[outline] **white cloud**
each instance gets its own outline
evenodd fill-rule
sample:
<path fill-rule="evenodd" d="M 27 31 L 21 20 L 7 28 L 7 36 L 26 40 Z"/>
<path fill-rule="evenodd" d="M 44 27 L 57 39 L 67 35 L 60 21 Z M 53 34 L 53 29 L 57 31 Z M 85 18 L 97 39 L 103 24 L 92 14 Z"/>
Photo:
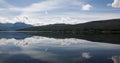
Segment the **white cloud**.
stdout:
<path fill-rule="evenodd" d="M 0 0 L 0 5 L 5 7 L 1 9 L 0 7 L 0 11 L 4 10 L 2 9 L 9 11 L 15 11 L 24 13 L 28 12 L 26 13 L 31 12 L 39 12 L 48 10 L 52 10 L 58 8 L 59 8 L 59 4 L 61 3 L 60 0 L 47 0 L 42 2 L 34 3 L 29 6 L 23 7 L 24 8 L 14 6 L 6 2 L 7 1 Z"/>
<path fill-rule="evenodd" d="M 88 10 L 86 11 L 91 10 L 92 6 L 89 4 L 84 5 L 82 6 L 82 10 Z"/>
<path fill-rule="evenodd" d="M 112 7 L 115 8 L 119 8 L 120 6 L 120 0 L 114 0 L 113 4 L 112 2 Z"/>
<path fill-rule="evenodd" d="M 36 3 L 34 3 L 32 5 L 22 8 L 16 7 L 12 7 L 8 9 L 11 11 L 19 11 L 23 13 L 24 13 L 28 12 L 26 13 L 33 12 L 39 12 L 43 11 L 50 10 L 57 8 L 58 1 L 57 3 L 56 0 L 49 0 L 45 1 Z"/>
<path fill-rule="evenodd" d="M 103 14 L 97 14 L 93 13 L 88 15 L 89 14 L 83 14 L 78 12 L 74 12 L 73 10 L 73 14 L 71 10 L 70 12 L 69 9 L 76 9 L 76 8 L 80 10 L 80 8 L 83 10 L 87 11 L 92 9 L 94 7 L 91 5 L 86 3 L 82 0 L 70 0 L 72 1 L 68 0 L 47 0 L 40 2 L 34 3 L 29 6 L 23 7 L 24 8 L 13 6 L 13 5 L 8 3 L 4 0 L 0 0 L 0 6 L 2 5 L 5 7 L 1 8 L 0 9 L 0 23 L 10 23 L 21 22 L 21 21 L 29 24 L 38 25 L 59 23 L 67 23 L 71 24 L 80 23 L 86 22 L 94 20 L 106 19 L 119 18 L 120 15 L 115 13 L 116 14 L 111 13 L 113 14 L 107 13 L 108 14 L 101 13 Z M 54 9 L 59 9 L 57 8 L 61 9 L 58 11 L 62 11 L 60 13 Z M 15 15 L 14 14 L 15 12 L 19 12 L 19 14 Z M 64 11 L 63 13 L 63 10 L 67 10 L 69 12 Z M 28 17 L 28 19 L 27 19 L 24 17 Z M 69 14 L 64 14 L 64 13 L 68 13 Z M 53 13 L 49 13 L 52 11 Z M 57 13 L 54 14 L 54 12 L 55 12 Z"/>
<path fill-rule="evenodd" d="M 32 10 L 30 11 L 42 11 L 51 10 L 59 8 L 63 8 L 72 6 L 75 7 L 80 6 L 78 7 L 83 6 L 81 5 L 85 3 L 84 2 L 80 0 L 72 0 L 74 1 L 66 0 L 48 0 L 41 2 L 32 4 L 32 5 L 28 7 L 23 9 L 23 10 L 28 11 Z M 68 5 L 68 3 L 69 3 L 69 4 Z M 30 10 L 29 10 L 29 9 L 30 9 Z"/>
<path fill-rule="evenodd" d="M 54 0 L 49 0 L 47 1 L 41 2 L 32 4 L 32 5 L 26 8 L 24 8 L 21 10 L 28 12 L 35 12 L 40 11 L 38 12 L 43 11 L 50 10 L 58 8 L 58 6 L 56 6 L 60 3 L 58 1 Z"/>
<path fill-rule="evenodd" d="M 13 7 L 7 8 L 12 11 L 17 11 L 28 12 L 26 13 L 31 12 L 39 12 L 43 11 L 52 10 L 59 8 L 63 8 L 67 7 L 67 8 L 72 6 L 75 7 L 81 7 L 84 2 L 83 2 L 80 0 L 68 1 L 70 0 L 46 0 L 46 1 L 35 3 L 34 3 L 29 6 L 22 8 L 17 7 Z M 69 3 L 69 4 L 68 5 L 68 3 Z"/>
<path fill-rule="evenodd" d="M 71 24 L 82 23 L 92 21 L 99 20 L 112 19 L 116 19 L 120 18 L 120 16 L 119 18 L 120 14 L 115 14 L 117 13 L 113 14 L 115 13 L 96 13 L 98 14 L 92 13 L 88 15 L 89 14 L 79 13 L 74 13 L 76 12 L 70 13 L 69 12 L 64 14 L 59 15 L 61 14 L 57 15 L 51 15 L 43 16 L 43 15 L 39 17 L 39 14 L 31 15 L 22 15 L 14 17 L 1 17 L 0 15 L 0 22 L 3 23 L 11 23 L 22 22 L 38 26 L 39 25 L 45 25 L 59 23 L 64 23 Z"/>

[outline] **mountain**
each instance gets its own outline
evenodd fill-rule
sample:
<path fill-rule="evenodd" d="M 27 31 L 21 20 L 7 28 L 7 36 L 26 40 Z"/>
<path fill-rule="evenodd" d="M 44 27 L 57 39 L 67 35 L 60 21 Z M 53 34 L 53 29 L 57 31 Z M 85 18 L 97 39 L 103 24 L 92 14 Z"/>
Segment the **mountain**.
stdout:
<path fill-rule="evenodd" d="M 82 24 L 78 24 L 75 26 L 91 29 L 89 28 L 98 29 L 105 29 L 110 30 L 108 29 L 112 30 L 111 29 L 117 30 L 120 29 L 120 19 L 110 19 L 112 20 L 107 20 L 95 21 L 89 22 Z"/>
<path fill-rule="evenodd" d="M 72 33 L 120 33 L 120 19 L 110 19 L 112 20 L 107 20 L 95 21 L 84 23 L 77 24 L 73 25 L 69 24 L 54 24 L 42 26 L 30 27 L 31 28 L 19 29 L 23 31 L 23 30 L 26 31 L 48 31 L 61 32 L 65 32 L 69 33 L 67 32 Z"/>
<path fill-rule="evenodd" d="M 11 31 L 21 29 L 31 27 L 33 26 L 31 25 L 20 22 L 18 22 L 13 24 L 11 23 L 0 23 L 0 30 L 4 30 Z"/>

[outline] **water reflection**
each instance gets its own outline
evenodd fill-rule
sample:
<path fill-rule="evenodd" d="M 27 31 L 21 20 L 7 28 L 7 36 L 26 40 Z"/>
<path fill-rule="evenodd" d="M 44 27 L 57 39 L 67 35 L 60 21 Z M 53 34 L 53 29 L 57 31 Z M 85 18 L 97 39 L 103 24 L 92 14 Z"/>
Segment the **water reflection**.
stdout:
<path fill-rule="evenodd" d="M 113 56 L 112 59 L 114 62 L 115 63 L 120 63 L 120 56 Z"/>
<path fill-rule="evenodd" d="M 74 38 L 67 38 L 61 39 L 51 38 L 33 35 L 28 35 L 22 34 L 22 37 L 19 33 L 17 34 L 13 33 L 11 34 L 9 33 L 13 37 L 8 38 L 8 35 L 6 39 L 5 35 L 3 38 L 2 35 L 4 33 L 0 33 L 0 63 L 120 63 L 120 45 L 118 44 L 103 43 L 96 41 L 98 42 L 94 42 L 82 39 Z M 24 39 L 21 39 L 15 38 L 18 36 Z"/>
<path fill-rule="evenodd" d="M 1 32 L 0 30 L 0 38 L 12 39 L 10 38 L 12 38 L 21 40 L 19 39 L 26 39 L 24 38 L 29 37 L 33 36 L 33 35 L 21 33 L 13 32 Z"/>
<path fill-rule="evenodd" d="M 37 32 L 39 33 L 35 32 L 31 32 L 33 33 L 26 33 L 24 34 L 34 35 L 46 37 L 51 38 L 61 39 L 65 39 L 68 38 L 66 39 L 70 38 L 74 38 L 88 40 L 94 42 L 103 42 L 107 43 L 105 42 L 109 43 L 120 44 L 120 34 L 72 34 L 58 33 L 44 32 Z M 23 33 L 24 33 L 24 32 L 23 31 Z"/>
<path fill-rule="evenodd" d="M 91 53 L 85 52 L 83 54 L 82 52 L 82 57 L 86 59 L 88 59 L 92 57 L 90 54 Z"/>

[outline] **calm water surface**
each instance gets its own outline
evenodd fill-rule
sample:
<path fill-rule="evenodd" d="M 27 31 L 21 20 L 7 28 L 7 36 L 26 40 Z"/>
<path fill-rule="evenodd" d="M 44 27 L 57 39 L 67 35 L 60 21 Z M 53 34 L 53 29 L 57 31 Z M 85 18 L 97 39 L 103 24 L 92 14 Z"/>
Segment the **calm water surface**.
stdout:
<path fill-rule="evenodd" d="M 100 40 L 95 42 L 83 39 L 74 38 L 66 38 L 62 39 L 54 38 L 50 38 L 41 36 L 25 34 L 21 33 L 4 32 L 0 32 L 0 63 L 120 63 L 120 44 L 113 44 L 105 42 L 103 43 L 99 42 Z"/>

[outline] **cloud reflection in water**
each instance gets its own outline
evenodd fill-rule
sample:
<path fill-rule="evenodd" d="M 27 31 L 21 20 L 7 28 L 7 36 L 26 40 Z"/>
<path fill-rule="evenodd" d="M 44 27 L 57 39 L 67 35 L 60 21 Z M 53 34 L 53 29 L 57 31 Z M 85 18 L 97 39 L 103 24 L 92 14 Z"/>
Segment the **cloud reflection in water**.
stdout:
<path fill-rule="evenodd" d="M 74 62 L 74 63 L 80 63 L 80 62 L 83 62 L 84 58 L 86 61 L 84 61 L 84 63 L 88 63 L 88 62 L 86 62 L 87 60 L 90 60 L 94 58 L 94 59 L 97 59 L 98 60 L 97 54 L 100 54 L 101 53 L 101 57 L 99 57 L 104 59 L 104 54 L 107 55 L 105 57 L 107 59 L 107 57 L 109 57 L 110 55 L 113 56 L 114 54 L 112 54 L 113 53 L 113 50 L 117 51 L 117 52 L 120 52 L 120 51 L 117 50 L 120 50 L 120 45 L 116 45 L 117 44 L 99 43 L 99 42 L 91 42 L 92 41 L 82 40 L 82 39 L 75 39 L 75 38 L 70 38 L 70 39 L 55 39 L 55 38 L 46 38 L 46 37 L 41 37 L 41 36 L 32 36 L 32 37 L 29 37 L 24 39 L 20 39 L 20 40 L 14 38 L 7 39 L 7 38 L 2 38 L 0 39 L 0 58 L 1 60 L 0 60 L 0 63 L 3 63 L 3 61 L 2 60 L 4 60 L 4 61 L 8 61 L 8 59 L 12 61 L 10 63 L 14 62 L 15 60 L 14 60 L 15 59 L 14 57 L 18 57 L 16 58 L 18 61 L 22 61 L 22 60 L 25 59 L 26 62 L 28 59 L 26 59 L 26 58 L 29 58 L 29 60 L 31 60 L 34 59 L 34 61 L 40 60 L 38 61 L 38 63 L 41 61 L 42 61 L 43 63 L 45 62 L 46 63 L 48 62 L 48 63 L 71 63 Z M 112 59 L 114 61 L 114 63 L 119 63 L 119 61 L 117 59 L 119 59 L 119 57 L 116 57 L 116 56 L 112 57 Z M 22 59 L 21 57 L 24 57 L 25 56 L 26 58 L 24 58 Z M 107 54 L 109 52 L 109 54 Z M 102 53 L 104 53 L 103 55 Z M 94 60 L 95 62 L 96 60 Z M 99 60 L 100 62 L 101 60 Z M 20 48 L 18 49 L 18 48 Z M 116 58 L 118 58 L 116 59 Z M 105 51 L 106 51 L 106 52 Z M 116 53 L 115 54 L 116 54 Z M 96 55 L 95 54 L 96 54 Z M 120 54 L 119 54 L 120 55 Z M 12 60 L 13 60 L 13 61 Z M 32 61 L 31 61 L 32 62 Z M 4 62 L 5 63 L 5 62 Z M 17 62 L 16 62 L 17 63 Z M 30 62 L 29 62 L 30 63 Z M 37 62 L 36 62 L 37 63 Z M 90 63 L 90 62 L 89 63 Z"/>

